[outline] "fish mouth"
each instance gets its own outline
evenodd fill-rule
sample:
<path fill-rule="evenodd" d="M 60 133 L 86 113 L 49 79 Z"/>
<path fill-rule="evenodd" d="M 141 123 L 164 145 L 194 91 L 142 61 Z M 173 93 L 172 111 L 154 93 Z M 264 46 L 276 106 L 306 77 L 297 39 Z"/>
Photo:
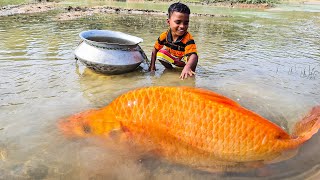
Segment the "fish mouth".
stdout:
<path fill-rule="evenodd" d="M 71 119 L 67 118 L 69 119 L 63 119 L 58 122 L 58 127 L 64 136 L 71 138 L 82 137 L 88 132 L 89 126 L 82 125 L 80 122 L 76 122 Z"/>
<path fill-rule="evenodd" d="M 86 119 L 88 118 L 86 118 L 92 111 L 91 109 L 90 111 L 86 111 L 78 114 L 76 114 L 67 118 L 61 119 L 58 123 L 58 127 L 65 136 L 73 138 L 76 137 L 86 137 L 90 136 L 92 132 L 92 128 L 91 127 L 88 123 Z"/>

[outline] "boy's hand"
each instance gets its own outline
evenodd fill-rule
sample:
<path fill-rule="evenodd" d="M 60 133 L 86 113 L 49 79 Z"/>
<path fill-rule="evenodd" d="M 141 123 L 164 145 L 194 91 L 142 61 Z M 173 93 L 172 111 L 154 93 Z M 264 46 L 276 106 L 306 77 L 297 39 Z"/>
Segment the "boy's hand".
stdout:
<path fill-rule="evenodd" d="M 195 71 L 197 65 L 198 59 L 198 58 L 197 54 L 191 54 L 191 55 L 188 59 L 188 61 L 186 65 L 184 67 L 180 76 L 180 80 L 181 78 L 182 80 L 188 78 L 189 75 L 191 77 L 197 73 L 193 72 Z"/>
<path fill-rule="evenodd" d="M 155 71 L 156 71 L 156 70 L 155 66 L 152 66 L 150 65 L 148 70 L 152 72 Z"/>
<path fill-rule="evenodd" d="M 155 60 L 156 62 L 156 55 L 158 51 L 158 50 L 154 48 L 152 52 L 150 66 L 149 64 L 149 69 L 148 70 L 152 72 L 156 71 Z"/>
<path fill-rule="evenodd" d="M 178 77 L 182 80 L 188 78 L 189 75 L 191 77 L 196 74 L 194 71 L 192 71 L 190 67 L 186 66 L 185 66 L 181 73 L 180 77 Z"/>

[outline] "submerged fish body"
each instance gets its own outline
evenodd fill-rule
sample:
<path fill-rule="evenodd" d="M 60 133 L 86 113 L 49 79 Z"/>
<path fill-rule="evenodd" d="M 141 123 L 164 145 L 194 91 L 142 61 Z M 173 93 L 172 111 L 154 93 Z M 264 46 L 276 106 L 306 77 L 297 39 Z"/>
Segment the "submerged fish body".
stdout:
<path fill-rule="evenodd" d="M 70 117 L 64 121 L 60 122 L 60 126 L 66 134 L 85 137 L 95 135 L 110 136 L 110 132 L 117 130 L 123 132 L 127 139 L 134 142 L 137 146 L 153 149 L 162 156 L 175 162 L 195 166 L 207 166 L 241 162 L 264 161 L 270 161 L 279 156 L 282 152 L 294 149 L 310 138 L 317 132 L 320 126 L 320 106 L 314 107 L 310 113 L 301 121 L 296 126 L 293 135 L 290 135 L 278 126 L 255 113 L 246 109 L 228 98 L 207 90 L 189 87 L 147 87 L 130 91 L 122 95 L 117 98 L 107 106 L 101 109 L 87 111 Z"/>

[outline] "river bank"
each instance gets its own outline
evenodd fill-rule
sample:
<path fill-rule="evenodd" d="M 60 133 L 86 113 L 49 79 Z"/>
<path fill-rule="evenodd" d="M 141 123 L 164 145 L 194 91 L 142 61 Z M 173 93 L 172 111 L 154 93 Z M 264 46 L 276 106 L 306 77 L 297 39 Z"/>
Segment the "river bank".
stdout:
<path fill-rule="evenodd" d="M 60 21 L 71 20 L 91 16 L 97 14 L 109 14 L 113 13 L 118 14 L 134 14 L 157 15 L 166 15 L 166 12 L 157 10 L 147 9 L 138 9 L 117 7 L 105 6 L 96 6 L 92 7 L 80 6 L 66 6 L 60 2 L 38 2 L 40 3 L 35 3 L 15 5 L 11 5 L 0 7 L 0 16 L 9 16 L 19 14 L 26 14 L 46 12 L 54 10 L 58 10 L 59 12 L 54 19 Z M 219 3 L 196 3 L 197 5 L 232 8 L 238 8 L 261 9 L 268 9 L 273 8 L 273 5 L 267 4 L 247 4 L 224 2 Z M 283 3 L 298 3 L 311 4 L 320 5 L 320 0 L 312 0 L 300 1 L 293 0 L 295 1 L 283 1 Z M 223 15 L 200 13 L 192 13 L 192 16 L 205 16 L 216 17 L 227 16 Z"/>
<path fill-rule="evenodd" d="M 60 21 L 77 19 L 80 18 L 94 15 L 95 14 L 134 14 L 157 15 L 166 15 L 166 12 L 156 10 L 144 9 L 138 9 L 126 8 L 106 6 L 97 6 L 93 7 L 79 6 L 69 6 L 65 7 L 65 6 L 59 3 L 55 2 L 44 2 L 42 3 L 38 3 L 26 4 L 6 6 L 0 9 L 0 16 L 9 16 L 19 14 L 25 14 L 38 13 L 50 11 L 54 10 L 58 10 L 59 12 L 54 19 Z M 192 16 L 224 16 L 222 15 L 207 14 L 197 13 L 192 13 Z"/>
<path fill-rule="evenodd" d="M 164 15 L 167 13 L 163 11 L 144 9 L 137 9 L 116 7 L 106 6 L 97 6 L 93 7 L 77 6 L 66 6 L 61 3 L 57 2 L 38 2 L 40 3 L 35 3 L 16 5 L 11 5 L 5 6 L 0 8 L 0 16 L 9 16 L 19 14 L 25 14 L 38 13 L 50 11 L 55 10 L 60 10 L 55 19 L 55 20 L 62 21 L 67 20 L 71 20 L 89 16 L 96 14 L 108 14 L 112 13 L 121 14 L 135 14 L 158 15 Z M 197 5 L 210 6 L 220 7 L 237 8 L 255 8 L 264 9 L 272 7 L 267 4 L 247 4 L 231 3 L 225 2 L 227 3 L 211 3 L 207 4 L 202 2 L 201 4 L 197 3 Z M 220 17 L 225 15 L 220 15 L 200 13 L 192 13 L 192 16 L 218 16 Z"/>

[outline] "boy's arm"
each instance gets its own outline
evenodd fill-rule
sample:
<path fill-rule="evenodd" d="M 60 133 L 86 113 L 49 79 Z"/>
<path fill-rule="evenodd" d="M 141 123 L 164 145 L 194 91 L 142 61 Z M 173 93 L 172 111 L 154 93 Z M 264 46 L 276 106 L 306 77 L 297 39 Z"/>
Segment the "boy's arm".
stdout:
<path fill-rule="evenodd" d="M 156 55 L 158 51 L 155 47 L 152 52 L 151 58 L 151 62 L 149 67 L 149 71 L 155 71 L 156 70 L 155 63 L 156 59 Z"/>
<path fill-rule="evenodd" d="M 195 74 L 195 70 L 198 62 L 198 58 L 197 54 L 191 54 L 186 65 L 184 67 L 181 73 L 180 78 L 181 80 L 186 79 L 189 75 L 190 77 L 193 76 Z"/>

